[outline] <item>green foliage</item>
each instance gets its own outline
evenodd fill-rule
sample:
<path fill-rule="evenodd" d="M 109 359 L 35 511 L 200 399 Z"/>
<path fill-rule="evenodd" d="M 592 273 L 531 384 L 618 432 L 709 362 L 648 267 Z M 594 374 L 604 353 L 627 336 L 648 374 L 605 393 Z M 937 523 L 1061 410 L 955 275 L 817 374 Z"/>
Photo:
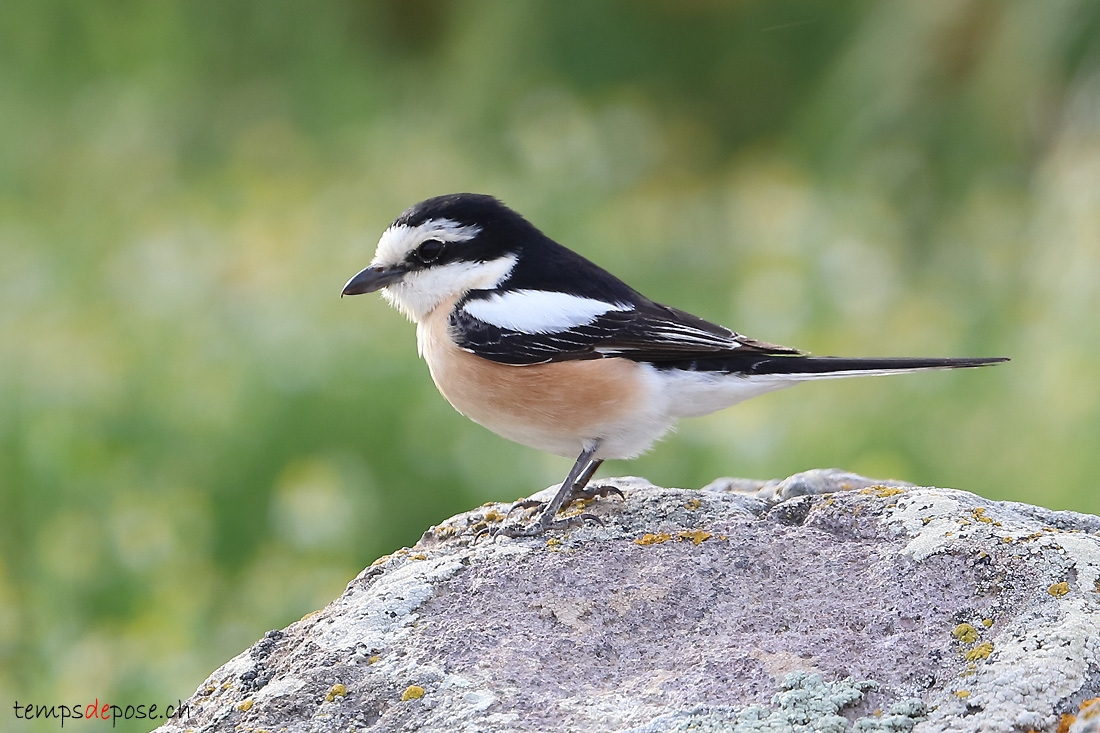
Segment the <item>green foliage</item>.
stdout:
<path fill-rule="evenodd" d="M 569 462 L 506 443 L 454 413 L 436 393 L 416 356 L 412 328 L 376 298 L 338 299 L 341 284 L 369 260 L 378 234 L 411 202 L 462 189 L 497 194 L 549 233 L 658 298 L 766 340 L 847 355 L 1010 355 L 1014 362 L 988 370 L 800 387 L 686 424 L 651 455 L 604 469 L 694 487 L 722 475 L 778 476 L 827 465 L 1061 508 L 1100 512 L 1094 480 L 1100 469 L 1100 297 L 1100 7 L 1085 0 L 1014 2 L 554 2 L 48 2 L 25 0 L 0 7 L 0 582 L 0 700 L 57 704 L 72 702 L 167 703 L 187 696 L 211 669 L 261 635 L 326 603 L 371 559 L 414 541 L 430 524 L 483 501 L 513 499 L 561 479 Z"/>

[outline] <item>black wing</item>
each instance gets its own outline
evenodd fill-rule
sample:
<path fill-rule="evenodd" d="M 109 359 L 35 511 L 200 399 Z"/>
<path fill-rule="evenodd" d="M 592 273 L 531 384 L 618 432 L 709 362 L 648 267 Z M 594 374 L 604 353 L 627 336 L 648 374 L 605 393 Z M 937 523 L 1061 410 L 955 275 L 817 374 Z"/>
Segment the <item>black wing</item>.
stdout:
<path fill-rule="evenodd" d="M 526 333 L 484 322 L 458 306 L 452 314 L 449 323 L 453 337 L 460 348 L 495 362 L 513 365 L 529 365 L 562 361 L 616 357 L 691 368 L 692 361 L 741 354 L 799 354 L 798 350 L 755 340 L 677 309 L 650 302 L 635 302 L 629 310 L 612 310 L 595 317 L 589 322 L 563 330 L 543 333 Z"/>

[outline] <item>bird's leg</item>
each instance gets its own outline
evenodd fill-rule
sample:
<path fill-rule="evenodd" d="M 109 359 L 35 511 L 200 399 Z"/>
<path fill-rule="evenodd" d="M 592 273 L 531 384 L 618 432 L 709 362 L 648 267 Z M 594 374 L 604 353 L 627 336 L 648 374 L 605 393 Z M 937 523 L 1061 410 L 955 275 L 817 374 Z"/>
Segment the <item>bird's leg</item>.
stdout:
<path fill-rule="evenodd" d="M 603 462 L 603 459 L 590 459 L 584 470 L 578 477 L 572 490 L 573 498 L 584 491 L 588 483 Z"/>
<path fill-rule="evenodd" d="M 621 490 L 613 486 L 597 486 L 590 488 L 586 488 L 588 483 L 603 462 L 603 459 L 592 459 L 587 464 L 584 470 L 578 477 L 569 496 L 564 500 L 563 506 L 577 500 L 587 500 L 599 497 L 604 497 L 614 494 L 625 500 L 625 497 Z M 531 509 L 545 506 L 546 502 L 530 499 L 514 502 L 508 513 L 512 512 L 518 509 Z"/>
<path fill-rule="evenodd" d="M 583 488 L 601 462 L 593 458 L 600 445 L 600 441 L 594 441 L 583 450 L 567 476 L 554 496 L 545 506 L 535 521 L 527 526 L 509 526 L 500 528 L 497 534 L 509 537 L 534 536 L 551 529 L 563 529 L 583 522 L 587 519 L 595 519 L 594 515 L 581 515 L 567 519 L 555 520 L 557 513 L 570 497 L 578 484 Z M 583 479 L 583 483 L 579 483 Z"/>
<path fill-rule="evenodd" d="M 583 472 L 579 477 L 567 501 L 586 500 L 598 497 L 604 497 L 615 494 L 625 501 L 625 497 L 621 490 L 616 487 L 607 485 L 587 487 L 588 483 L 603 462 L 603 459 L 593 459 L 588 464 Z"/>

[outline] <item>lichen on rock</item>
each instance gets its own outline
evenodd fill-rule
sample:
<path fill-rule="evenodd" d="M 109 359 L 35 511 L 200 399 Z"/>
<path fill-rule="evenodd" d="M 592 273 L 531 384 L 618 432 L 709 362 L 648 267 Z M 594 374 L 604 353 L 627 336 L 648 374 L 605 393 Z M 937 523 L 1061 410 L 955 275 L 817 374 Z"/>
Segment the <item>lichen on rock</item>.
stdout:
<path fill-rule="evenodd" d="M 584 509 L 604 522 L 549 536 L 474 542 L 479 529 L 500 523 L 508 508 L 494 504 L 450 519 L 427 532 L 414 548 L 397 551 L 364 570 L 328 608 L 272 633 L 212 674 L 190 700 L 191 719 L 161 726 L 164 733 L 253 729 L 297 731 L 710 731 L 916 731 L 1053 730 L 1070 715 L 1075 732 L 1100 719 L 1087 704 L 1100 687 L 1100 518 L 1007 502 L 993 502 L 960 490 L 918 487 L 822 469 L 767 483 L 726 478 L 700 490 L 662 489 L 640 479 L 609 479 L 627 498 L 592 502 Z"/>

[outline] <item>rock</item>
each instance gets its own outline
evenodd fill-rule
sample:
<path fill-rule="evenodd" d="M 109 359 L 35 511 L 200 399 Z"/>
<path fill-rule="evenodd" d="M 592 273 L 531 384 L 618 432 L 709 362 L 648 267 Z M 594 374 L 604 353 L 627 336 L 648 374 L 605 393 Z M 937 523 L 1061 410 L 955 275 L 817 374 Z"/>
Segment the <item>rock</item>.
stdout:
<path fill-rule="evenodd" d="M 607 480 L 624 491 L 627 499 L 601 499 L 584 508 L 605 523 L 533 538 L 471 541 L 479 530 L 501 522 L 506 505 L 488 505 L 435 526 L 415 545 L 372 563 L 330 606 L 264 638 L 213 673 L 188 702 L 190 717 L 164 725 L 159 731 L 636 731 L 1054 731 L 1098 731 L 1100 686 L 1100 517 L 983 499 L 963 491 L 878 481 L 836 471 L 812 471 L 775 482 L 719 480 L 701 490 L 665 489 L 634 478 Z"/>

